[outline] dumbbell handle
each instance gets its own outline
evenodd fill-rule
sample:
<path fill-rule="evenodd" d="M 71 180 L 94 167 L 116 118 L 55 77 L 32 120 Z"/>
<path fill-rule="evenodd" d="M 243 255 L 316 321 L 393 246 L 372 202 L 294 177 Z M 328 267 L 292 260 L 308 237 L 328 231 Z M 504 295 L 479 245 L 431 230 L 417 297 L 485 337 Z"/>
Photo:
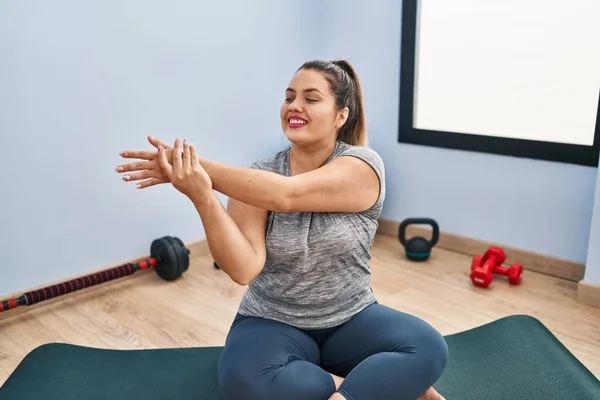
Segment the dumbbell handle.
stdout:
<path fill-rule="evenodd" d="M 493 257 L 489 257 L 480 267 L 486 271 L 493 272 L 495 268 L 499 267 L 498 266 L 497 264 L 498 262 L 496 257 L 492 256 Z"/>
<path fill-rule="evenodd" d="M 507 267 L 503 265 L 496 265 L 493 270 L 493 273 L 503 275 L 507 275 L 510 267 Z"/>
<path fill-rule="evenodd" d="M 160 260 L 154 257 L 150 257 L 142 260 L 136 263 L 130 263 L 92 274 L 36 290 L 25 293 L 18 297 L 0 301 L 0 312 L 6 311 L 21 306 L 28 306 L 82 289 L 133 274 L 137 271 L 155 267 L 159 264 Z"/>

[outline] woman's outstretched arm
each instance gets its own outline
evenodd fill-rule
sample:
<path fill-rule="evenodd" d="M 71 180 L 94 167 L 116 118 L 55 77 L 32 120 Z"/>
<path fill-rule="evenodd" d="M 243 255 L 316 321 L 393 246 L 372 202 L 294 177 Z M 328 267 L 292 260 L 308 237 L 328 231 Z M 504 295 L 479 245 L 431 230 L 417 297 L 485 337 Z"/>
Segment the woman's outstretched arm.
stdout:
<path fill-rule="evenodd" d="M 271 172 L 242 167 L 233 166 L 199 157 L 200 164 L 210 177 L 214 189 L 235 200 L 261 209 L 282 212 L 312 211 L 349 212 L 359 212 L 367 209 L 375 203 L 380 193 L 380 179 L 371 166 L 361 159 L 350 156 L 343 156 L 335 159 L 321 168 L 302 174 L 289 177 Z M 161 172 L 151 168 L 156 162 L 154 152 L 129 151 L 125 158 L 142 158 L 150 161 L 129 164 L 118 167 L 119 172 L 146 170 L 129 175 L 130 180 L 151 179 Z"/>
<path fill-rule="evenodd" d="M 214 189 L 230 197 L 254 206 L 280 212 L 308 212 L 312 211 L 349 212 L 359 212 L 367 209 L 375 203 L 379 195 L 379 180 L 372 168 L 366 162 L 354 157 L 339 157 L 321 168 L 302 174 L 290 177 L 277 174 L 272 172 L 232 166 L 206 159 L 200 158 L 200 163 L 212 179 Z"/>

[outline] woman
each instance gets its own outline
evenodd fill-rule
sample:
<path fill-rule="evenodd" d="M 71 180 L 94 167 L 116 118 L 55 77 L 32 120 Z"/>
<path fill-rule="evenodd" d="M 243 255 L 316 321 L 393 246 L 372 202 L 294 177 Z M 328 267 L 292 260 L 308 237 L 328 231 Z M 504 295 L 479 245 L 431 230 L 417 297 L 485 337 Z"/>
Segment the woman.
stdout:
<path fill-rule="evenodd" d="M 311 61 L 300 67 L 291 80 L 280 114 L 283 130 L 292 146 L 246 168 L 233 167 L 198 157 L 194 145 L 177 139 L 172 149 L 153 137 L 148 140 L 158 151 L 125 151 L 122 157 L 148 160 L 119 166 L 118 172 L 135 172 L 124 176 L 125 181 L 140 181 L 139 189 L 169 182 L 192 201 L 201 218 L 212 256 L 217 263 L 236 283 L 248 286 L 228 335 L 218 368 L 220 386 L 225 399 L 314 399 L 393 400 L 406 399 L 444 399 L 432 387 L 446 367 L 448 353 L 444 338 L 424 321 L 378 303 L 370 287 L 371 248 L 385 196 L 384 164 L 378 154 L 368 147 L 360 84 L 354 69 L 347 61 Z M 213 189 L 230 197 L 226 210 L 222 207 Z"/>

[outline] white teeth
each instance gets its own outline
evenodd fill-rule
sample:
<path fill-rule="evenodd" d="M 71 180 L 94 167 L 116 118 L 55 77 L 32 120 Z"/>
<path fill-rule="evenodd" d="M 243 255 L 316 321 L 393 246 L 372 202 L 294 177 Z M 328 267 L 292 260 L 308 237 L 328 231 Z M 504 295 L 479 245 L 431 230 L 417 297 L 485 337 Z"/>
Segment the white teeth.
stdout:
<path fill-rule="evenodd" d="M 289 122 L 293 124 L 306 124 L 306 122 L 302 120 L 294 119 L 290 119 Z"/>

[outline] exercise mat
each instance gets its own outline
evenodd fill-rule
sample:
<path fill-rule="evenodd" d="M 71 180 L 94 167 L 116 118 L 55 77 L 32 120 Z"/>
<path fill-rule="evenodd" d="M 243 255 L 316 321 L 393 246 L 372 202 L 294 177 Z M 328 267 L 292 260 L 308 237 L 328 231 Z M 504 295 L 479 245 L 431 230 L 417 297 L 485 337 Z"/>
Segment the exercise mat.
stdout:
<path fill-rule="evenodd" d="M 514 315 L 462 332 L 445 336 L 449 350 L 449 358 L 446 371 L 435 385 L 436 389 L 449 400 L 457 399 L 464 400 L 486 399 L 511 400 L 600 400 L 600 381 L 537 319 L 524 315 Z"/>
<path fill-rule="evenodd" d="M 41 345 L 27 355 L 0 388 L 0 400 L 98 400 L 102 399 L 121 400 L 143 399 L 148 400 L 221 400 L 217 382 L 217 363 L 222 347 L 134 350 L 107 350 L 57 343 Z M 448 400 L 511 399 L 600 400 L 600 381 L 573 356 L 539 320 L 528 316 L 514 315 L 459 333 L 446 336 L 450 355 L 447 369 L 435 386 Z"/>

